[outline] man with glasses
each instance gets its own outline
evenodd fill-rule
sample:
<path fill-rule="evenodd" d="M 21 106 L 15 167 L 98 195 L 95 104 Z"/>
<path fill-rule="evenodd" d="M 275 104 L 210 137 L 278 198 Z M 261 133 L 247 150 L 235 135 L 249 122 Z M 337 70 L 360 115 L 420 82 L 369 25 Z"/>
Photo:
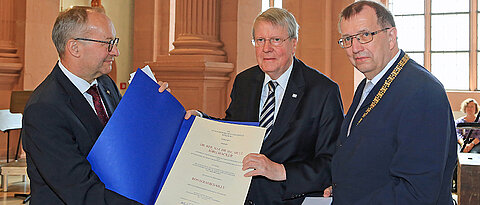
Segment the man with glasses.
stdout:
<path fill-rule="evenodd" d="M 111 21 L 101 10 L 88 7 L 74 7 L 63 12 L 57 17 L 52 33 L 52 39 L 56 47 L 60 59 L 45 80 L 36 88 L 25 107 L 22 132 L 23 146 L 27 156 L 27 167 L 31 190 L 31 204 L 139 204 L 107 189 L 92 170 L 90 165 L 86 158 L 88 154 L 120 100 L 121 96 L 113 80 L 105 74 L 110 73 L 113 61 L 119 54 L 115 29 Z"/>
<path fill-rule="evenodd" d="M 270 205 L 300 205 L 308 194 L 322 194 L 323 190 L 331 183 L 330 162 L 333 154 L 340 125 L 343 119 L 343 109 L 338 85 L 315 69 L 309 67 L 294 56 L 298 38 L 298 25 L 293 15 L 284 9 L 276 8 L 271 8 L 260 14 L 255 20 L 252 33 L 258 65 L 250 68 L 240 73 L 236 76 L 231 95 L 231 102 L 226 112 L 226 120 L 260 122 L 260 126 L 266 127 L 267 131 L 260 154 L 248 154 L 243 161 L 243 170 L 251 169 L 244 177 L 253 177 L 245 204 Z M 189 111 L 186 117 L 197 112 Z"/>
<path fill-rule="evenodd" d="M 456 163 L 456 144 L 455 127 L 451 109 L 443 86 L 431 73 L 411 59 L 397 46 L 397 32 L 393 16 L 382 4 L 371 1 L 358 1 L 345 8 L 340 15 L 339 26 L 341 37 L 338 43 L 345 51 L 350 61 L 357 70 L 364 74 L 365 78 L 356 89 L 353 101 L 343 122 L 337 144 L 337 149 L 332 161 L 333 205 L 405 204 L 452 204 L 451 186 L 453 169 Z M 331 189 L 326 189 L 324 194 L 328 196 Z"/>

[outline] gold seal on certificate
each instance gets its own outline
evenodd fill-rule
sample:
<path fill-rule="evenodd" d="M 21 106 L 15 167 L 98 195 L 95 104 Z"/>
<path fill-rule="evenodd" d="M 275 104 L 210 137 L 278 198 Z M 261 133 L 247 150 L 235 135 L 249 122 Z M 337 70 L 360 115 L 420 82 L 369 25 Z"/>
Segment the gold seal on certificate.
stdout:
<path fill-rule="evenodd" d="M 250 184 L 251 178 L 242 176 L 248 171 L 242 171 L 242 161 L 245 156 L 250 153 L 259 153 L 265 132 L 265 128 L 227 123 L 219 122 L 200 118 L 196 118 L 190 130 L 157 199 L 155 204 L 207 205 L 243 204 Z"/>

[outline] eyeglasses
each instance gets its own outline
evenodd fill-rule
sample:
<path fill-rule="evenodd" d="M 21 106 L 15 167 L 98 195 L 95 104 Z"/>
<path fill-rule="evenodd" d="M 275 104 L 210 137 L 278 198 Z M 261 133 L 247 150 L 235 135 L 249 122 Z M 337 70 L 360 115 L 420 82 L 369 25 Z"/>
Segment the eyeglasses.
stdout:
<path fill-rule="evenodd" d="M 276 47 L 281 46 L 283 42 L 293 37 L 289 37 L 284 39 L 280 38 L 260 38 L 254 39 L 252 40 L 252 44 L 256 47 L 261 47 L 265 45 L 266 41 L 269 41 L 272 46 Z"/>
<path fill-rule="evenodd" d="M 383 31 L 385 31 L 391 28 L 392 27 L 387 27 L 389 28 L 384 28 L 376 31 L 374 32 L 365 32 L 357 33 L 357 34 L 338 39 L 338 44 L 343 48 L 348 48 L 352 46 L 352 42 L 355 37 L 359 42 L 359 43 L 364 44 L 371 42 L 373 40 L 373 36 Z"/>
<path fill-rule="evenodd" d="M 114 44 L 116 46 L 118 46 L 119 38 L 115 38 L 111 40 L 107 41 L 98 40 L 85 38 L 74 38 L 74 40 L 79 40 L 95 42 L 101 43 L 108 44 L 108 52 L 111 52 L 113 48 Z"/>

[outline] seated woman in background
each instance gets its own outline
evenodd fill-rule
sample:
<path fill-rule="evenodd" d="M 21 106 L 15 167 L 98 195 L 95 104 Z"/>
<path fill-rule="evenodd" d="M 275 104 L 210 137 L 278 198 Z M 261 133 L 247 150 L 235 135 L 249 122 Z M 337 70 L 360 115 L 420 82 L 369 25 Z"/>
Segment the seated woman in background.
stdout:
<path fill-rule="evenodd" d="M 466 116 L 460 118 L 455 121 L 455 124 L 462 123 L 470 123 L 475 121 L 476 115 L 480 109 L 479 105 L 475 99 L 469 98 L 462 102 L 460 110 L 464 113 L 466 113 Z M 469 138 L 474 140 L 468 140 L 462 152 L 469 153 L 467 152 L 474 153 L 480 153 L 480 145 L 478 145 L 480 142 L 480 130 L 471 130 L 472 132 Z M 457 140 L 460 146 L 460 147 L 464 147 L 464 143 L 465 143 L 469 133 L 470 129 L 457 129 Z"/>

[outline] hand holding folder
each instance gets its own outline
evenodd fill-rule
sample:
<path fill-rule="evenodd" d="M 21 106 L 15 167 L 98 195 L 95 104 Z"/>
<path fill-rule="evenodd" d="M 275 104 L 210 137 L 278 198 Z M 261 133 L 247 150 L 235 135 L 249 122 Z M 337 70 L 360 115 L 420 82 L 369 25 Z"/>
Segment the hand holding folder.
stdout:
<path fill-rule="evenodd" d="M 177 203 L 181 200 L 199 200 L 203 197 L 197 204 L 222 204 L 221 200 L 227 200 L 233 195 L 238 198 L 244 198 L 248 189 L 250 179 L 234 173 L 236 169 L 236 155 L 242 158 L 250 152 L 259 152 L 264 134 L 264 128 L 241 125 L 236 125 L 192 117 L 188 120 L 184 120 L 185 110 L 181 104 L 168 92 L 158 93 L 160 86 L 139 69 L 123 98 L 87 158 L 91 164 L 94 171 L 105 185 L 109 189 L 144 204 L 154 204 L 159 194 L 166 197 L 159 199 L 161 204 L 165 204 L 161 200 Z M 172 197 L 171 191 L 164 194 L 165 190 L 179 189 L 182 184 L 188 188 L 180 188 L 184 193 L 175 192 Z M 212 191 L 201 192 L 206 189 L 219 189 L 218 194 L 208 195 Z M 226 180 L 222 177 L 233 177 L 233 180 Z M 235 181 L 240 181 L 241 186 L 234 185 Z M 193 157 L 197 157 L 196 161 L 189 161 Z M 234 188 L 234 193 L 230 193 L 230 188 Z M 243 199 L 238 202 L 243 205 Z M 185 166 L 189 168 L 175 168 Z M 179 196 L 181 199 L 172 199 Z M 169 175 L 178 176 L 173 178 Z"/>

